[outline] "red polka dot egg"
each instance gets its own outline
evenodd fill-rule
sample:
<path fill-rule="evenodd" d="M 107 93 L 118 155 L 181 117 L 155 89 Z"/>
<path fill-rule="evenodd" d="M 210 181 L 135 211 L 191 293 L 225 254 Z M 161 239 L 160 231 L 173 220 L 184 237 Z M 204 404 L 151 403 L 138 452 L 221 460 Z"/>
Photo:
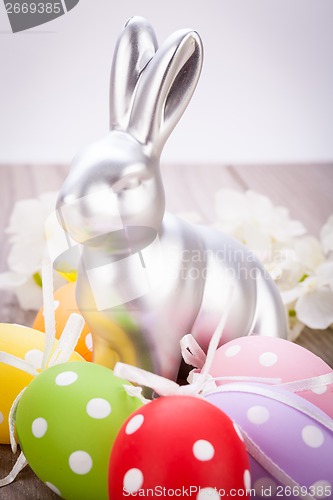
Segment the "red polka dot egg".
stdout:
<path fill-rule="evenodd" d="M 320 358 L 308 350 L 292 342 L 278 338 L 257 336 L 239 338 L 225 344 L 216 351 L 210 372 L 213 377 L 228 377 L 237 376 L 279 379 L 281 383 L 286 383 L 332 373 L 332 369 Z M 333 384 L 318 387 L 311 390 L 302 391 L 297 393 L 323 410 L 331 417 L 333 417 Z M 217 385 L 228 382 L 216 380 Z"/>
<path fill-rule="evenodd" d="M 110 458 L 109 471 L 109 498 L 117 500 L 131 495 L 144 496 L 151 494 L 168 497 L 175 496 L 194 498 L 200 500 L 207 498 L 215 500 L 221 498 L 222 492 L 241 492 L 241 496 L 246 496 L 246 489 L 250 487 L 250 478 L 248 457 L 237 428 L 227 416 L 213 405 L 197 397 L 179 395 L 159 398 L 137 410 L 123 425 L 115 441 Z"/>

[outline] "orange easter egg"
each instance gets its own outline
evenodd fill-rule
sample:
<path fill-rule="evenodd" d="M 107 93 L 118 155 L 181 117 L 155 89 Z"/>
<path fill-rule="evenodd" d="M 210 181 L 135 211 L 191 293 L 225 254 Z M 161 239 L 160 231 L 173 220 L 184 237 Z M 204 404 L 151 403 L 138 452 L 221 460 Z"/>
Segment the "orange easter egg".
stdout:
<path fill-rule="evenodd" d="M 37 370 L 41 369 L 45 339 L 45 334 L 39 331 L 21 325 L 0 323 L 0 351 L 13 355 L 30 363 Z M 11 406 L 16 397 L 35 377 L 19 369 L 0 362 L 0 444 L 9 444 L 9 432 L 8 417 Z M 69 361 L 85 361 L 77 352 L 73 352 Z M 58 341 L 55 342 L 54 350 L 57 347 Z"/>
<path fill-rule="evenodd" d="M 55 291 L 54 295 L 56 330 L 56 337 L 59 338 L 71 313 L 79 313 L 78 307 L 76 302 L 75 293 L 76 284 L 74 281 L 63 286 Z M 76 351 L 87 361 L 91 361 L 92 357 L 92 336 L 87 325 L 85 324 L 76 348 Z M 43 308 L 38 313 L 33 324 L 33 328 L 44 332 L 44 325 Z"/>

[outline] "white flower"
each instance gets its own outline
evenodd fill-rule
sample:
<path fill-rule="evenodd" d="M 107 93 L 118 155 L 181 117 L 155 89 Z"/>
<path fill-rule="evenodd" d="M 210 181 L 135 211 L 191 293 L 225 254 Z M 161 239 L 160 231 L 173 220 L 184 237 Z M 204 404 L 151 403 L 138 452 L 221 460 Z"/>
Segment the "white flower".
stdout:
<path fill-rule="evenodd" d="M 315 271 L 325 260 L 319 240 L 312 236 L 306 236 L 299 238 L 295 238 L 289 242 L 289 247 L 282 247 L 281 250 L 277 251 L 270 263 L 270 265 L 275 273 L 271 273 L 279 286 L 280 290 L 287 290 L 294 287 L 306 276 L 312 275 Z"/>
<path fill-rule="evenodd" d="M 46 251 L 45 222 L 47 218 L 54 210 L 58 192 L 50 192 L 41 195 L 36 199 L 27 199 L 19 201 L 15 204 L 6 232 L 9 236 L 9 242 L 11 246 L 10 252 L 7 260 L 9 271 L 0 274 L 0 289 L 14 291 L 22 308 L 38 310 L 42 306 L 41 269 L 41 264 Z M 55 287 L 59 286 L 65 281 L 55 272 Z"/>
<path fill-rule="evenodd" d="M 283 300 L 287 307 L 290 316 L 294 311 L 296 320 L 313 329 L 327 329 L 333 322 L 333 261 L 325 260 L 325 255 L 333 250 L 333 216 L 331 216 L 321 230 L 321 242 L 315 238 L 310 236 L 293 240 L 293 244 L 295 252 L 295 261 L 292 267 L 293 279 L 283 280 L 279 286 Z"/>
<path fill-rule="evenodd" d="M 322 247 L 325 254 L 326 255 L 333 251 L 333 215 L 331 215 L 328 219 L 324 226 L 323 226 L 320 234 L 321 238 Z"/>
<path fill-rule="evenodd" d="M 275 207 L 267 197 L 252 191 L 243 193 L 230 189 L 223 189 L 217 193 L 215 203 L 218 219 L 217 226 L 249 247 L 261 261 L 275 281 L 282 295 L 289 318 L 289 337 L 292 341 L 300 334 L 304 326 L 317 329 L 325 329 L 333 323 L 333 262 L 324 258 L 333 251 L 333 214 L 328 220 L 321 230 L 321 241 L 311 235 L 305 235 L 306 230 L 301 222 L 290 219 L 288 210 L 283 207 Z"/>
<path fill-rule="evenodd" d="M 42 290 L 41 286 L 37 282 L 37 278 L 26 276 L 19 274 L 11 272 L 0 273 L 0 289 L 10 290 L 14 291 L 17 297 L 20 307 L 25 310 L 39 310 L 42 304 Z"/>
<path fill-rule="evenodd" d="M 290 219 L 288 210 L 284 207 L 275 207 L 269 198 L 265 196 L 250 190 L 244 193 L 238 192 L 232 189 L 223 189 L 217 192 L 215 200 L 215 206 L 218 219 L 218 227 L 245 244 L 264 262 L 271 260 L 272 247 L 277 244 L 287 244 L 294 237 L 305 234 L 306 230 L 302 223 L 298 221 Z"/>
<path fill-rule="evenodd" d="M 312 276 L 307 276 L 295 287 L 290 290 L 282 292 L 282 297 L 285 304 L 295 304 L 294 307 L 297 317 L 301 322 L 313 329 L 327 329 L 333 322 L 333 262 L 323 262 L 316 270 Z"/>
<path fill-rule="evenodd" d="M 291 309 L 289 312 L 287 308 L 287 313 L 291 313 L 293 314 L 288 314 L 288 320 L 289 318 L 288 327 L 288 340 L 293 341 L 294 341 L 298 338 L 305 326 L 297 317 L 296 313 L 294 309 Z"/>

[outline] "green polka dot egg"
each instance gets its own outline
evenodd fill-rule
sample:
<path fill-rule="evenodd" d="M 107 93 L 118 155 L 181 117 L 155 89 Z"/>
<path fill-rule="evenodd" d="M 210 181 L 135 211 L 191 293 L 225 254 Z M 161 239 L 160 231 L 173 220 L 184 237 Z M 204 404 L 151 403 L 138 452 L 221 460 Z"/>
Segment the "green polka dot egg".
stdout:
<path fill-rule="evenodd" d="M 120 428 L 129 415 L 143 404 L 138 397 L 129 395 L 123 386 L 130 383 L 115 376 L 111 370 L 97 364 L 89 363 L 70 362 L 52 367 L 39 375 L 27 388 L 18 404 L 16 416 L 16 429 L 20 445 L 29 464 L 36 474 L 52 490 L 67 500 L 102 500 L 108 498 L 108 464 L 111 448 Z"/>

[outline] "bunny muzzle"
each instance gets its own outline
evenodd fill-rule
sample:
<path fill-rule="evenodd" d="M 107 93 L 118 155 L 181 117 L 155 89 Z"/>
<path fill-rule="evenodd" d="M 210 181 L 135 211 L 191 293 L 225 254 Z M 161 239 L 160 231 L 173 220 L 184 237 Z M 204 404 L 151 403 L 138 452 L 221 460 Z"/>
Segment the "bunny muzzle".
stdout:
<path fill-rule="evenodd" d="M 57 203 L 57 213 L 58 219 L 64 230 L 77 242 L 92 246 L 104 245 L 110 240 L 110 250 L 126 253 L 130 250 L 146 246 L 156 235 L 161 225 L 165 208 L 164 191 L 159 172 L 150 156 L 145 154 L 144 147 L 129 134 L 119 131 L 112 131 L 106 137 L 90 146 L 74 158 L 70 173 L 60 191 Z"/>

